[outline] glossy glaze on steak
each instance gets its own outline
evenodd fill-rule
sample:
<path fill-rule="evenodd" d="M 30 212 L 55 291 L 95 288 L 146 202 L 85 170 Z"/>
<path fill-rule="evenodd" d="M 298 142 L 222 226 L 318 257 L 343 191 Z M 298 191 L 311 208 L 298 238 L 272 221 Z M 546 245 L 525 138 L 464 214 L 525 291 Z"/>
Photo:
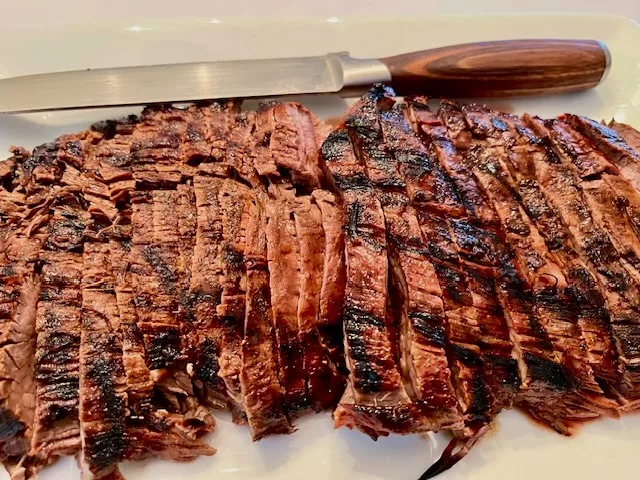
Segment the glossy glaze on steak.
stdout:
<path fill-rule="evenodd" d="M 357 429 L 372 437 L 445 430 L 454 434 L 450 446 L 422 478 L 434 476 L 457 462 L 488 429 L 501 409 L 518 407 L 566 436 L 581 422 L 639 408 L 640 399 L 640 133 L 625 124 L 604 125 L 570 114 L 551 120 L 502 113 L 480 105 L 461 105 L 444 100 L 433 109 L 423 97 L 397 101 L 392 91 L 378 85 L 350 108 L 333 132 L 298 103 L 264 103 L 255 111 L 243 111 L 237 101 L 146 108 L 140 116 L 97 124 L 89 131 L 63 136 L 30 152 L 16 147 L 10 159 L 0 164 L 0 456 L 13 479 L 31 478 L 60 455 L 76 455 L 84 478 L 119 479 L 119 462 L 154 457 L 183 461 L 216 453 L 202 438 L 216 426 L 211 409 L 228 409 L 236 423 L 248 423 L 252 439 L 295 432 L 296 418 L 306 411 L 333 409 L 334 425 Z"/>

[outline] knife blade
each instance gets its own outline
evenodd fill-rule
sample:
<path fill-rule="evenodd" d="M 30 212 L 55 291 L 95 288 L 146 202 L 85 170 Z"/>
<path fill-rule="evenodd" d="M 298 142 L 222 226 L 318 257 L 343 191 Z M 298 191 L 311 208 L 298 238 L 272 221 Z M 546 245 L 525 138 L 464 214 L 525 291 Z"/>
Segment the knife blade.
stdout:
<path fill-rule="evenodd" d="M 369 86 L 377 82 L 390 83 L 399 95 L 416 94 L 433 96 L 468 97 L 525 95 L 572 92 L 592 88 L 600 82 L 609 67 L 611 58 L 606 46 L 594 40 L 511 40 L 467 44 L 445 47 L 378 59 L 357 59 L 344 52 L 313 57 L 190 63 L 80 70 L 13 77 L 0 80 L 0 113 L 11 113 L 193 101 L 223 98 L 267 97 L 295 94 L 336 93 Z"/>

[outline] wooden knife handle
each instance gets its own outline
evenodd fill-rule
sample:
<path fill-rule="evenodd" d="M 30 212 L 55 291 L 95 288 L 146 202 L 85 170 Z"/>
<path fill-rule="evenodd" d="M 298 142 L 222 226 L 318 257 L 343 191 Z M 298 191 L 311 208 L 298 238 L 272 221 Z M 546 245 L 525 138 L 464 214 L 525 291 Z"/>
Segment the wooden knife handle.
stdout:
<path fill-rule="evenodd" d="M 592 88 L 600 82 L 609 66 L 610 54 L 602 43 L 591 40 L 565 40 L 542 39 L 538 40 L 515 40 L 474 43 L 451 46 L 394 56 L 380 59 L 389 68 L 392 78 L 392 85 L 399 95 L 421 94 L 436 97 L 487 97 L 533 95 L 575 92 Z"/>

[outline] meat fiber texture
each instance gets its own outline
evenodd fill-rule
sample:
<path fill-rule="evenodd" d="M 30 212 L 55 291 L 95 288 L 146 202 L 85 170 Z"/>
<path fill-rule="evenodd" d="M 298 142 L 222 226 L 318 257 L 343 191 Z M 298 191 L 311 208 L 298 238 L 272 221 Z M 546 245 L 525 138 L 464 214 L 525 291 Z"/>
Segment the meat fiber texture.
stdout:
<path fill-rule="evenodd" d="M 566 436 L 582 423 L 602 416 L 617 417 L 640 406 L 640 132 L 615 121 L 608 126 L 572 114 L 549 120 L 503 113 L 481 106 L 444 101 L 433 111 L 420 96 L 397 102 L 392 91 L 378 85 L 350 108 L 333 132 L 300 104 L 264 102 L 256 111 L 244 111 L 239 101 L 148 108 L 139 116 L 101 123 L 82 133 L 63 136 L 30 152 L 14 147 L 11 158 L 0 164 L 0 367 L 0 457 L 13 479 L 31 478 L 61 455 L 76 455 L 84 479 L 120 479 L 119 462 L 154 457 L 182 461 L 216 453 L 203 437 L 215 428 L 213 410 L 229 410 L 236 423 L 247 423 L 253 440 L 294 432 L 297 417 L 309 411 L 332 410 L 335 426 L 358 429 L 371 437 L 448 430 L 454 438 L 442 457 L 421 478 L 434 476 L 459 461 L 488 429 L 501 409 L 517 407 Z"/>

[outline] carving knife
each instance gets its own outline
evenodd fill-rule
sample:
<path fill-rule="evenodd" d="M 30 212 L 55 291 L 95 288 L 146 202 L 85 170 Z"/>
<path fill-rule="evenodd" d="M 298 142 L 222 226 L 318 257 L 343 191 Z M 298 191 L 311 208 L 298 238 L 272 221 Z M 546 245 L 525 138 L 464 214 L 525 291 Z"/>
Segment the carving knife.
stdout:
<path fill-rule="evenodd" d="M 438 48 L 378 59 L 360 59 L 341 53 L 302 58 L 223 61 L 112 68 L 59 72 L 0 79 L 0 113 L 10 113 L 192 101 L 222 98 L 268 97 L 293 94 L 342 93 L 365 88 L 379 82 L 391 84 L 398 95 L 420 94 L 435 97 L 486 97 L 534 95 L 573 92 L 589 89 L 601 83 L 612 59 L 605 45 L 595 40 L 564 40 L 543 39 L 482 42 Z"/>

